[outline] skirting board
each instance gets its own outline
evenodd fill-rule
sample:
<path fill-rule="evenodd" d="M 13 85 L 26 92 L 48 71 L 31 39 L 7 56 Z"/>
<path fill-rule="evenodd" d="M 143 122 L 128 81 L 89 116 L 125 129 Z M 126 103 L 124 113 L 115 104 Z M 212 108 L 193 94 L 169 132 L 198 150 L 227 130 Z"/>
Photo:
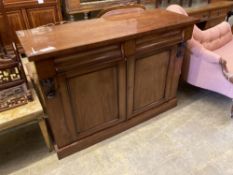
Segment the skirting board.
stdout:
<path fill-rule="evenodd" d="M 77 141 L 71 144 L 61 148 L 58 148 L 56 144 L 55 146 L 55 150 L 57 153 L 59 159 L 61 159 L 71 154 L 86 148 L 105 139 L 115 135 L 124 131 L 134 126 L 154 117 L 159 114 L 163 112 L 176 106 L 177 104 L 177 100 L 176 98 L 162 104 L 158 107 L 153 108 L 132 118 L 126 122 L 120 123 L 117 125 L 103 130 L 99 132 L 87 137 Z"/>

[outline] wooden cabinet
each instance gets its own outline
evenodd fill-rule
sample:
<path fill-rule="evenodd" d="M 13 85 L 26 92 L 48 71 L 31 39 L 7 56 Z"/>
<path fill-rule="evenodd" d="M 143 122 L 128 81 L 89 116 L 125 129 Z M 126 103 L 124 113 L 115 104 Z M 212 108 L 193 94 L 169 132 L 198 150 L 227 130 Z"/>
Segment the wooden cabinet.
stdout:
<path fill-rule="evenodd" d="M 3 6 L 4 6 L 0 12 L 0 23 L 7 27 L 3 28 L 5 27 L 0 27 L 0 31 L 1 37 L 5 46 L 10 45 L 14 40 L 14 42 L 18 42 L 16 37 L 15 35 L 15 31 L 28 29 L 51 23 L 55 23 L 61 20 L 60 4 L 59 0 L 44 0 L 44 3 L 40 4 L 39 4 L 37 0 L 31 0 L 23 1 L 23 2 L 19 0 L 5 0 Z M 13 36 L 14 37 L 9 37 L 9 36 Z M 5 13 L 5 17 L 3 16 Z"/>
<path fill-rule="evenodd" d="M 105 19 L 94 19 L 89 21 L 75 22 L 59 26 L 52 26 L 41 35 L 33 34 L 33 32 L 20 32 L 19 38 L 30 61 L 34 61 L 43 93 L 49 117 L 49 122 L 51 126 L 57 147 L 56 148 L 59 158 L 61 158 L 120 132 L 125 130 L 158 114 L 175 106 L 176 104 L 176 94 L 183 55 L 183 43 L 190 38 L 192 34 L 193 26 L 196 21 L 194 18 L 187 17 L 163 10 L 158 9 L 153 11 L 147 11 L 143 12 L 139 15 L 135 13 L 108 17 Z M 75 32 L 77 28 L 84 28 L 93 30 L 81 30 L 79 33 Z M 152 22 L 160 19 L 162 23 Z M 31 48 L 34 48 L 33 53 Z"/>
<path fill-rule="evenodd" d="M 207 5 L 199 7 L 189 8 L 188 7 L 187 11 L 190 16 L 196 17 L 200 19 L 200 23 L 197 25 L 202 29 L 207 29 L 217 25 L 218 24 L 224 21 L 227 15 L 227 13 L 233 9 L 233 2 L 229 1 L 223 1 L 219 2 L 220 1 L 212 3 L 211 3 Z"/>
<path fill-rule="evenodd" d="M 28 19 L 30 27 L 32 28 L 40 26 L 47 24 L 53 23 L 53 24 L 59 21 L 59 17 L 57 12 L 58 10 L 54 5 L 53 7 L 35 8 L 26 9 Z"/>

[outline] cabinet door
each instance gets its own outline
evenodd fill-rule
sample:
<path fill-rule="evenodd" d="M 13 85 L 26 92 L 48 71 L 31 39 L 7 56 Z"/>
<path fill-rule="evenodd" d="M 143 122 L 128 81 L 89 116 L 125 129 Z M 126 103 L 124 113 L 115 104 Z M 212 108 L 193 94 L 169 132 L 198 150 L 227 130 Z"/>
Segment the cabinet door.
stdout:
<path fill-rule="evenodd" d="M 122 54 L 120 45 L 111 45 L 105 47 L 78 53 L 64 58 L 58 58 L 53 62 L 48 62 L 46 61 L 36 64 L 40 80 L 45 97 L 46 104 L 48 111 L 50 124 L 57 144 L 59 148 L 63 147 L 82 138 L 96 133 L 121 122 L 126 119 L 126 64 Z M 51 89 L 55 89 L 55 93 L 48 93 Z"/>
<path fill-rule="evenodd" d="M 32 28 L 44 25 L 51 23 L 55 23 L 59 21 L 58 10 L 55 5 L 50 7 L 36 8 L 26 9 L 30 26 L 30 28 Z"/>
<path fill-rule="evenodd" d="M 97 67 L 99 68 L 94 67 L 68 73 L 65 75 L 58 76 L 57 80 L 59 83 L 61 98 L 63 102 L 67 120 L 69 120 L 72 132 L 75 132 L 76 138 L 78 139 L 96 132 L 116 124 L 124 120 L 125 118 L 125 62 L 119 63 L 114 63 L 103 66 Z"/>
<path fill-rule="evenodd" d="M 127 71 L 128 77 L 127 82 L 128 102 L 128 110 L 127 115 L 129 119 L 134 116 L 149 110 L 150 109 L 157 107 L 161 104 L 166 102 L 171 99 L 176 97 L 176 92 L 180 73 L 181 61 L 183 60 L 176 57 L 177 50 L 177 46 L 165 46 L 170 44 L 170 42 L 177 40 L 178 42 L 180 35 L 174 36 L 175 38 L 164 37 L 167 38 L 159 40 L 154 42 L 156 43 L 160 40 L 164 41 L 164 46 L 157 50 L 155 46 L 159 48 L 159 44 L 149 43 L 142 46 L 136 46 L 136 54 L 139 49 L 141 54 L 139 53 L 133 56 L 128 59 L 128 66 Z"/>
<path fill-rule="evenodd" d="M 16 43 L 17 39 L 17 38 L 15 34 L 15 31 L 22 30 L 26 29 L 26 24 L 25 24 L 23 16 L 20 10 L 16 11 L 7 12 L 8 21 L 11 28 L 12 29 L 7 29 L 3 27 L 6 26 L 6 21 L 4 21 L 4 19 L 3 15 L 0 15 L 0 29 L 2 36 L 3 39 L 2 39 L 5 44 L 9 44 L 13 41 L 10 39 L 13 39 Z M 13 37 L 11 38 L 9 38 L 9 35 Z"/>

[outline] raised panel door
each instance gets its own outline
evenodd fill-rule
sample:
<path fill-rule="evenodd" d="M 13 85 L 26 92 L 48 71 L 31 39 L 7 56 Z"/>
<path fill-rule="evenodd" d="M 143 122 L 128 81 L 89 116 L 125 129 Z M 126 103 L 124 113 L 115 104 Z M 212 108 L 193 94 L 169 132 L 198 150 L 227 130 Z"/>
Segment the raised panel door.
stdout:
<path fill-rule="evenodd" d="M 21 11 L 11 11 L 13 12 L 8 12 L 7 15 L 9 23 L 9 24 L 11 27 L 13 31 L 23 30 L 26 29 L 26 25 L 24 21 L 23 15 L 22 15 Z"/>
<path fill-rule="evenodd" d="M 130 81 L 130 84 L 128 84 L 128 113 L 127 115 L 129 119 L 134 116 L 157 106 L 165 102 L 174 97 L 173 91 L 175 93 L 178 83 L 174 84 L 177 80 L 179 76 L 175 71 L 176 54 L 176 47 L 169 47 L 167 48 L 161 49 L 153 53 L 142 56 L 131 58 L 134 61 L 129 62 L 128 67 L 129 67 L 128 72 L 128 81 Z"/>
<path fill-rule="evenodd" d="M 52 23 L 55 23 L 59 21 L 59 18 L 57 13 L 58 9 L 57 10 L 56 6 L 52 6 L 50 7 L 36 8 L 26 9 L 29 22 L 31 28 L 33 28 L 44 25 Z"/>
<path fill-rule="evenodd" d="M 102 66 L 101 67 L 95 66 L 92 68 L 82 69 L 82 71 L 78 70 L 67 72 L 64 76 L 64 74 L 59 75 L 57 79 L 60 88 L 59 91 L 61 95 L 61 99 L 66 115 L 67 122 L 69 126 L 69 129 L 73 136 L 77 139 L 90 135 L 99 131 L 117 124 L 125 120 L 126 116 L 125 112 L 126 108 L 125 101 L 125 64 L 123 61 L 119 63 L 113 63 Z"/>
<path fill-rule="evenodd" d="M 16 35 L 15 36 L 15 31 L 22 30 L 26 29 L 26 24 L 25 24 L 23 16 L 20 10 L 16 10 L 18 11 L 13 11 L 7 12 L 8 23 L 10 26 L 11 27 L 7 29 L 5 26 L 7 25 L 7 20 L 6 22 L 3 16 L 4 15 L 0 15 L 0 31 L 2 35 L 2 39 L 4 44 L 11 44 L 12 40 L 12 39 L 16 42 L 18 41 Z"/>
<path fill-rule="evenodd" d="M 135 67 L 134 98 L 134 103 L 133 108 L 135 109 L 139 109 L 151 104 L 155 102 L 157 102 L 163 99 L 165 94 L 166 76 L 167 76 L 169 61 L 169 51 L 163 51 L 165 52 L 158 53 L 151 56 L 146 57 L 138 59 L 136 59 L 135 63 Z"/>

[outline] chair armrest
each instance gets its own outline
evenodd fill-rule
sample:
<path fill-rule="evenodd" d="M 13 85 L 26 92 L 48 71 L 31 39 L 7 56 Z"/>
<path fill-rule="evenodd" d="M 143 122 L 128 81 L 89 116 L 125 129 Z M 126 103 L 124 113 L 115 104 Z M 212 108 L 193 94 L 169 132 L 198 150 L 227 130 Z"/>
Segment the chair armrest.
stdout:
<path fill-rule="evenodd" d="M 188 40 L 188 48 L 191 53 L 192 54 L 199 58 L 200 59 L 201 59 L 208 62 L 213 63 L 219 63 L 221 58 L 221 56 L 213 52 L 208 50 L 205 48 L 198 42 L 193 39 L 192 38 L 189 42 Z"/>
<path fill-rule="evenodd" d="M 219 64 L 221 57 L 221 56 L 215 53 L 204 48 L 202 50 L 202 58 L 206 61 L 212 63 L 218 63 Z"/>
<path fill-rule="evenodd" d="M 203 31 L 205 33 L 209 33 L 213 35 L 210 35 L 211 37 L 216 38 L 215 32 L 214 34 L 213 32 L 214 30 L 223 31 L 224 31 L 223 34 L 224 35 L 226 35 L 228 33 L 232 34 L 231 30 L 231 26 L 228 22 L 224 21 L 219 24 L 215 26 L 210 28 Z"/>

